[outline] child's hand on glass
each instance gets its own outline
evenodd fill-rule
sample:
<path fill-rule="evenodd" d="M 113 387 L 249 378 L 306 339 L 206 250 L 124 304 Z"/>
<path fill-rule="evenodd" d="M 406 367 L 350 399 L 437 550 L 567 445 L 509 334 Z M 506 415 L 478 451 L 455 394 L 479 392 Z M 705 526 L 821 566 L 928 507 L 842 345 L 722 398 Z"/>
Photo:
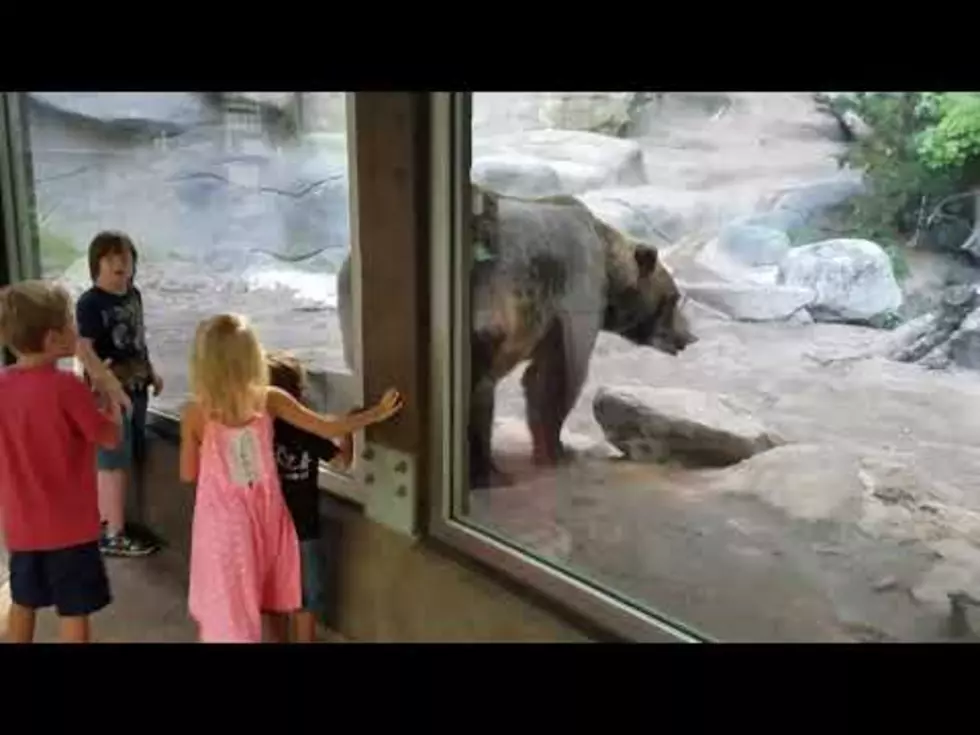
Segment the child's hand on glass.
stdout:
<path fill-rule="evenodd" d="M 383 395 L 381 399 L 375 408 L 375 414 L 378 421 L 384 421 L 395 415 L 402 409 L 404 404 L 403 399 L 399 392 L 393 388 L 389 388 Z"/>

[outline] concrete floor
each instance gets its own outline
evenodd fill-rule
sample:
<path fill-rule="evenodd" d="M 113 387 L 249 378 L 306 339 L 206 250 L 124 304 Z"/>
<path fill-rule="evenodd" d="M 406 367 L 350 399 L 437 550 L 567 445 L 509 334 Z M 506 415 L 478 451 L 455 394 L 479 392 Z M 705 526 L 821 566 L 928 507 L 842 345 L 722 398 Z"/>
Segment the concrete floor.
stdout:
<path fill-rule="evenodd" d="M 181 555 L 171 550 L 164 550 L 159 553 L 144 559 L 106 559 L 114 600 L 113 604 L 91 618 L 94 642 L 177 643 L 195 642 L 196 627 L 188 616 L 186 605 L 186 564 Z M 57 618 L 52 608 L 39 613 L 36 637 L 37 642 L 55 642 L 57 638 Z M 5 618 L 7 604 L 3 601 L 10 596 L 5 583 L 0 596 L 0 618 Z"/>
<path fill-rule="evenodd" d="M 153 556 L 141 559 L 106 559 L 114 600 L 114 604 L 92 617 L 93 642 L 104 643 L 191 643 L 196 641 L 196 627 L 189 617 L 187 610 L 186 558 L 175 550 L 165 549 Z M 53 610 L 44 610 L 39 614 L 36 636 L 36 642 L 57 642 L 57 618 Z M 9 604 L 9 588 L 5 579 L 7 572 L 6 555 L 0 550 L 3 572 L 0 578 L 0 627 L 6 628 L 6 615 Z M 321 642 L 345 642 L 330 631 L 320 630 Z"/>

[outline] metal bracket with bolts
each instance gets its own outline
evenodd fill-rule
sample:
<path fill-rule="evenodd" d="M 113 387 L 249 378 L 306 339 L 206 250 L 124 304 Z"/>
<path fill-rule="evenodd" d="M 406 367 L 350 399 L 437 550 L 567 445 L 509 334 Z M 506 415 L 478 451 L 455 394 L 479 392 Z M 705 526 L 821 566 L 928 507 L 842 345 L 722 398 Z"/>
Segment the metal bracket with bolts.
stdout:
<path fill-rule="evenodd" d="M 403 452 L 378 445 L 367 445 L 361 452 L 363 480 L 367 493 L 365 512 L 368 517 L 408 536 L 415 538 L 417 526 L 416 520 L 417 496 L 413 456 Z"/>

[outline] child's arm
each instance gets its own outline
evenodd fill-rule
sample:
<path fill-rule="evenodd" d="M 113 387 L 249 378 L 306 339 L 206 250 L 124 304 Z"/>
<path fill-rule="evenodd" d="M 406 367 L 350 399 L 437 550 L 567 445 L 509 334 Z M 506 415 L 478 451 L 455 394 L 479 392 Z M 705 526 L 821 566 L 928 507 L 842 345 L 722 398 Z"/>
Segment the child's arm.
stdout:
<path fill-rule="evenodd" d="M 330 464 L 342 470 L 350 469 L 353 459 L 353 449 L 354 447 L 353 434 L 346 434 L 335 442 L 338 450 L 332 459 Z M 348 411 L 347 416 L 353 416 L 365 411 L 364 407 L 359 407 L 352 410 Z"/>
<path fill-rule="evenodd" d="M 402 409 L 402 399 L 396 390 L 389 389 L 378 404 L 358 414 L 344 417 L 335 417 L 318 414 L 305 407 L 284 390 L 270 386 L 267 393 L 267 408 L 270 414 L 302 430 L 325 439 L 341 438 L 374 424 L 383 422 Z"/>
<path fill-rule="evenodd" d="M 61 388 L 62 406 L 70 422 L 90 441 L 103 448 L 110 449 L 115 448 L 120 443 L 122 415 L 119 404 L 109 401 L 106 408 L 100 410 L 94 396 L 76 376 L 67 374 Z"/>
<path fill-rule="evenodd" d="M 92 341 L 85 338 L 79 338 L 77 343 L 76 354 L 97 390 L 108 396 L 111 401 L 118 404 L 127 411 L 132 408 L 131 400 L 119 381 L 104 362 L 100 360 L 95 352 Z"/>
<path fill-rule="evenodd" d="M 179 477 L 182 482 L 191 483 L 196 482 L 199 470 L 202 418 L 199 406 L 195 402 L 187 403 L 181 415 L 180 430 L 180 458 Z"/>
<path fill-rule="evenodd" d="M 132 407 L 131 400 L 116 377 L 108 367 L 99 357 L 94 348 L 94 340 L 103 329 L 102 314 L 97 303 L 86 293 L 76 303 L 76 320 L 79 338 L 77 341 L 76 356 L 81 363 L 97 391 L 101 392 L 111 400 L 129 411 Z"/>
<path fill-rule="evenodd" d="M 345 470 L 350 467 L 353 459 L 353 435 L 347 434 L 336 441 L 338 452 L 329 463 L 339 469 Z"/>

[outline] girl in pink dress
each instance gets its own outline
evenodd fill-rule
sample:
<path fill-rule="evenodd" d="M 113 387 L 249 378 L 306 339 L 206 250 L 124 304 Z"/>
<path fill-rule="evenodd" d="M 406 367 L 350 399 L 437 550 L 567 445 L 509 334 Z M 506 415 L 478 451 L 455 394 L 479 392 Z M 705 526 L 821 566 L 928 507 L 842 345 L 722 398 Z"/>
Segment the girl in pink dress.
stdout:
<path fill-rule="evenodd" d="M 258 339 L 242 316 L 222 314 L 203 321 L 197 329 L 191 364 L 191 383 L 194 396 L 183 412 L 181 423 L 180 479 L 197 483 L 191 546 L 189 610 L 198 625 L 201 642 L 262 642 L 262 613 L 289 613 L 301 608 L 301 577 L 297 535 L 280 489 L 272 442 L 272 418 L 278 418 L 302 430 L 328 439 L 343 436 L 387 419 L 399 411 L 403 402 L 396 390 L 387 391 L 378 406 L 348 417 L 322 416 L 307 409 L 286 392 L 268 385 L 267 365 Z"/>

